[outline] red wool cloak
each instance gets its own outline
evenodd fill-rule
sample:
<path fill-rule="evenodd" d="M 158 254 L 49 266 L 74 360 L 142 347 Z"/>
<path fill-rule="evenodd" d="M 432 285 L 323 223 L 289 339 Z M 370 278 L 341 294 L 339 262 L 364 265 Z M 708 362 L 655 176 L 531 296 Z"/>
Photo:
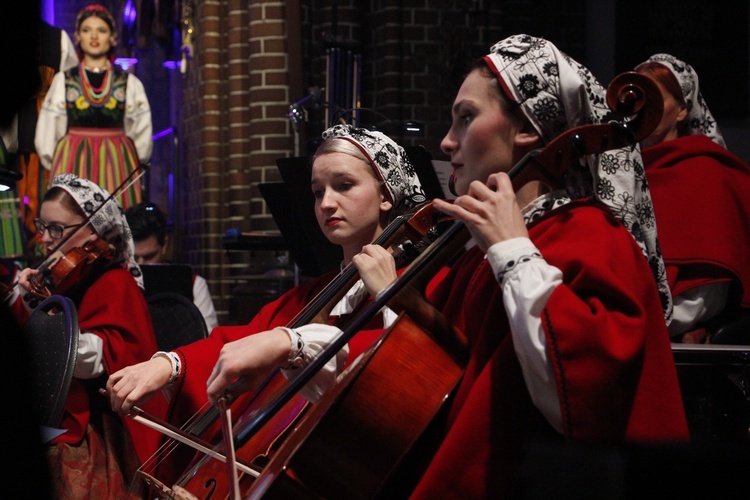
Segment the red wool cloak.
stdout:
<path fill-rule="evenodd" d="M 562 438 L 569 442 L 610 443 L 633 442 L 647 443 L 688 440 L 688 431 L 668 335 L 655 282 L 643 254 L 625 228 L 606 211 L 588 202 L 575 202 L 551 213 L 530 226 L 530 237 L 546 260 L 563 271 L 563 283 L 555 289 L 541 315 L 550 357 L 556 377 L 564 429 L 562 437 L 555 432 L 531 402 L 512 343 L 500 289 L 482 252 L 475 248 L 468 252 L 428 297 L 471 341 L 471 358 L 451 406 L 443 441 L 413 494 L 413 498 L 498 498 L 510 493 L 516 472 L 533 438 L 541 436 Z"/>
<path fill-rule="evenodd" d="M 713 142 L 706 135 L 692 135 L 659 144 L 641 151 L 652 196 L 659 238 L 667 271 L 670 288 L 675 296 L 697 286 L 731 280 L 735 285 L 729 304 L 740 304 L 745 310 L 750 307 L 750 167 L 736 156 Z"/>
<path fill-rule="evenodd" d="M 127 269 L 117 267 L 105 272 L 89 287 L 77 306 L 79 328 L 82 332 L 91 331 L 103 340 L 103 362 L 106 373 L 111 374 L 121 369 L 147 360 L 158 350 L 147 304 L 142 291 Z M 73 378 L 61 426 L 69 430 L 54 442 L 76 443 L 82 439 L 90 418 L 90 408 L 109 404 L 104 396 L 88 392 L 80 380 Z M 155 453 L 161 439 L 161 434 L 126 417 L 122 417 L 140 462 L 144 462 Z M 144 410 L 160 418 L 165 416 L 166 403 L 160 395 L 144 405 Z"/>

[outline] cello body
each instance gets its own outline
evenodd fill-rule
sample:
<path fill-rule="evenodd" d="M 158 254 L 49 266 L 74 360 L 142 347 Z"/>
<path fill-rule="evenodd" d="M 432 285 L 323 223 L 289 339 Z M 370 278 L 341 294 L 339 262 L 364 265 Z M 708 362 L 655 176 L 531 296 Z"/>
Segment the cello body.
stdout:
<path fill-rule="evenodd" d="M 387 488 L 399 465 L 438 414 L 464 372 L 461 357 L 451 355 L 424 329 L 403 313 L 398 321 L 356 362 L 343 373 L 336 385 L 323 396 L 307 413 L 253 484 L 247 498 L 371 498 Z"/>

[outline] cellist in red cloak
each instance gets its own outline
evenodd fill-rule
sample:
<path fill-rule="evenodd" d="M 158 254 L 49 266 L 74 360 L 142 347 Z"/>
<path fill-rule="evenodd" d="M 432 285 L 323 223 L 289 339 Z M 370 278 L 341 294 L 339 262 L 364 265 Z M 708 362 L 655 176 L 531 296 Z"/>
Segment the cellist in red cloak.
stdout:
<path fill-rule="evenodd" d="M 501 498 L 515 491 L 518 469 L 535 438 L 574 443 L 660 443 L 688 440 L 688 432 L 665 322 L 671 309 L 648 190 L 638 166 L 638 150 L 617 150 L 586 157 L 582 164 L 571 165 L 564 179 L 564 189 L 552 191 L 533 181 L 514 193 L 506 173 L 527 151 L 544 145 L 565 130 L 589 123 L 604 123 L 608 118 L 604 91 L 589 71 L 546 40 L 519 34 L 498 42 L 466 77 L 454 101 L 452 125 L 441 146 L 450 155 L 457 197 L 453 206 L 436 200 L 435 208 L 465 222 L 476 242 L 428 298 L 469 338 L 471 353 L 467 369 L 455 395 L 437 451 L 412 494 L 416 498 Z"/>
<path fill-rule="evenodd" d="M 278 366 L 284 367 L 284 375 L 293 379 L 298 368 L 308 362 L 339 330 L 329 325 L 311 324 L 297 329 L 287 328 L 295 317 L 337 274 L 332 272 L 294 288 L 262 309 L 249 324 L 235 327 L 218 326 L 206 339 L 181 347 L 170 353 L 158 353 L 149 361 L 121 370 L 110 377 L 107 386 L 113 408 L 124 414 L 164 388 L 171 394 L 170 421 L 179 426 L 204 407 L 207 400 L 207 381 L 216 377 L 227 384 L 242 375 L 243 390 L 251 390 Z M 353 263 L 358 269 L 380 269 L 367 280 L 357 282 L 333 308 L 329 318 L 332 323 L 348 316 L 370 293 L 375 294 L 396 277 L 395 265 L 384 248 L 371 244 L 394 216 L 425 201 L 425 195 L 415 171 L 402 147 L 383 134 L 347 125 L 337 125 L 323 132 L 323 142 L 313 157 L 311 187 L 315 196 L 315 213 L 322 231 L 330 241 L 343 247 L 343 266 Z M 357 335 L 326 369 L 304 389 L 306 397 L 313 400 L 334 381 L 337 364 L 343 366 L 357 357 L 397 316 L 386 307 L 381 316 L 374 318 L 366 330 Z M 158 479 L 170 487 L 187 464 L 174 462 L 160 468 Z"/>
<path fill-rule="evenodd" d="M 750 313 L 750 232 L 750 167 L 727 149 L 719 128 L 699 89 L 698 75 L 690 65 L 668 54 L 655 54 L 635 69 L 651 78 L 660 86 L 666 110 L 657 129 L 641 142 L 644 165 L 652 195 L 667 274 L 675 305 L 674 316 L 668 328 L 674 341 L 695 342 L 705 338 L 707 332 Z M 742 344 L 750 342 L 749 335 Z"/>

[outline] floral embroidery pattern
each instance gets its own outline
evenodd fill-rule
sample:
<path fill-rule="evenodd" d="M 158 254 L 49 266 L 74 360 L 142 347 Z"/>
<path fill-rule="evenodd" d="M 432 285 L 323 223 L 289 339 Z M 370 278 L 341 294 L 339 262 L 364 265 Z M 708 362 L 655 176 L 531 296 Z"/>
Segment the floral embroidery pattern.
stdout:
<path fill-rule="evenodd" d="M 606 101 L 606 91 L 586 68 L 562 52 L 546 40 L 526 35 L 515 35 L 493 45 L 485 59 L 511 94 L 510 98 L 519 104 L 522 110 L 546 144 L 569 128 L 586 124 L 605 123 L 615 118 Z M 532 220 L 574 199 L 593 197 L 605 205 L 631 233 L 648 260 L 653 263 L 653 271 L 662 295 L 665 317 L 670 319 L 672 309 L 671 298 L 665 278 L 665 270 L 657 238 L 651 199 L 646 180 L 639 149 L 634 146 L 583 157 L 568 169 L 563 180 L 565 188 L 546 197 L 554 202 L 536 206 L 526 214 L 527 220 Z M 682 65 L 680 70 L 687 74 L 687 65 Z"/>
<path fill-rule="evenodd" d="M 389 191 L 395 208 L 399 210 L 411 208 L 426 201 L 426 196 L 413 166 L 404 149 L 382 133 L 354 127 L 350 125 L 336 125 L 323 132 L 323 139 L 327 140 L 333 137 L 343 138 L 357 145 L 360 149 L 370 160 Z"/>
<path fill-rule="evenodd" d="M 127 269 L 134 277 L 142 289 L 143 287 L 142 274 L 134 259 L 134 247 L 132 235 L 121 208 L 114 200 L 110 200 L 110 194 L 99 186 L 89 180 L 80 178 L 70 173 L 55 176 L 52 180 L 50 187 L 60 187 L 69 193 L 90 219 L 90 222 L 97 234 L 115 247 L 117 257 L 123 260 L 122 266 Z"/>
<path fill-rule="evenodd" d="M 687 120 L 691 135 L 698 134 L 706 135 L 714 142 L 723 147 L 727 147 L 715 120 L 707 106 L 699 88 L 699 80 L 697 74 L 690 65 L 669 54 L 659 53 L 651 56 L 646 62 L 655 62 L 661 64 L 669 69 L 675 77 L 680 86 L 688 112 Z"/>

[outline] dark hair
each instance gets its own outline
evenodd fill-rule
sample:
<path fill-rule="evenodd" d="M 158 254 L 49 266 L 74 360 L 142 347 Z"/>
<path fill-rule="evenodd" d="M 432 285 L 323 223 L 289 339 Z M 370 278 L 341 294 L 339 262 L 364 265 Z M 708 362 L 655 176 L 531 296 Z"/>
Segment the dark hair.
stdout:
<path fill-rule="evenodd" d="M 681 87 L 677 79 L 670 69 L 661 63 L 653 61 L 649 61 L 636 66 L 636 72 L 649 77 L 663 87 L 675 100 L 679 104 L 686 108 L 684 95 Z M 677 124 L 678 132 L 680 136 L 689 135 L 688 129 L 689 123 L 688 119 Z"/>
<path fill-rule="evenodd" d="M 518 123 L 521 124 L 527 123 L 528 121 L 522 110 L 520 105 L 512 100 L 502 89 L 497 78 L 483 58 L 473 60 L 469 65 L 465 76 L 475 70 L 479 70 L 482 75 L 489 80 L 489 87 L 491 95 L 496 98 L 500 105 L 503 112 Z"/>
<path fill-rule="evenodd" d="M 142 202 L 126 209 L 125 214 L 127 221 L 132 233 L 134 241 L 138 242 L 146 240 L 152 236 L 156 237 L 159 245 L 163 246 L 165 242 L 167 222 L 165 214 L 159 209 L 157 205 L 151 202 Z"/>
<path fill-rule="evenodd" d="M 57 201 L 64 207 L 76 214 L 84 218 L 87 217 L 84 211 L 71 194 L 63 188 L 58 186 L 54 186 L 47 191 L 43 197 L 42 202 L 53 201 Z"/>

